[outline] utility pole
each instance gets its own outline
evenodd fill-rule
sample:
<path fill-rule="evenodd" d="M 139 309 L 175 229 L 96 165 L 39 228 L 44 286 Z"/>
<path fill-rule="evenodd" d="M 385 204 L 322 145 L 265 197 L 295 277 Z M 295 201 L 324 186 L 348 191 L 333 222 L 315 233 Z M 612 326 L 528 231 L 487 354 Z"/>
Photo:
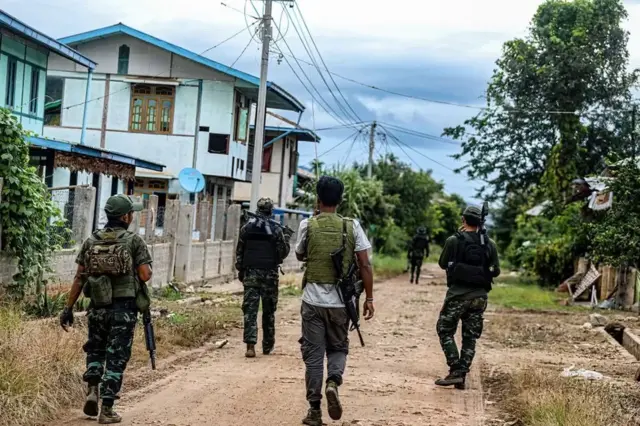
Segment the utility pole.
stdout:
<path fill-rule="evenodd" d="M 252 182 L 251 191 L 250 210 L 255 211 L 257 207 L 257 203 L 260 196 L 260 188 L 262 164 L 262 156 L 264 145 L 264 136 L 266 113 L 267 80 L 268 76 L 269 49 L 272 36 L 271 20 L 272 20 L 272 0 L 265 0 L 265 9 L 263 17 L 262 48 L 260 79 L 260 83 L 258 95 L 257 113 L 256 120 L 253 163 L 252 172 Z"/>
<path fill-rule="evenodd" d="M 369 155 L 368 170 L 367 175 L 368 179 L 372 179 L 372 171 L 374 158 L 375 138 L 375 132 L 377 125 L 376 121 L 373 121 L 371 126 L 369 142 Z"/>
<path fill-rule="evenodd" d="M 636 121 L 637 105 L 634 103 L 632 110 L 632 124 L 631 135 L 632 147 L 633 159 L 635 162 L 637 152 L 636 137 Z"/>

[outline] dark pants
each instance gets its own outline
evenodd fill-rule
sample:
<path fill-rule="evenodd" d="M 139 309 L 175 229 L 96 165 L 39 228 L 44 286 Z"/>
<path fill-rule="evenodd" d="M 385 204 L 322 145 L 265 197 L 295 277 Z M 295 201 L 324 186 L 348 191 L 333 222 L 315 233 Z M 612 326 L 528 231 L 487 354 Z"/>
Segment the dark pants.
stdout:
<path fill-rule="evenodd" d="M 437 324 L 437 331 L 450 371 L 469 372 L 475 354 L 476 340 L 481 337 L 483 329 L 483 314 L 487 306 L 487 299 L 484 297 L 467 300 L 451 299 L 444 302 Z M 454 339 L 459 321 L 462 321 L 462 348 L 460 354 Z"/>
<path fill-rule="evenodd" d="M 419 280 L 423 258 L 424 257 L 419 257 L 415 258 L 411 257 L 413 258 L 410 258 L 411 266 L 411 278 L 413 279 L 415 273 L 415 280 Z"/>
<path fill-rule="evenodd" d="M 324 374 L 324 358 L 326 353 L 327 361 L 328 381 L 333 381 L 338 385 L 342 385 L 342 377 L 345 371 L 349 345 L 348 334 L 348 316 L 345 308 L 325 308 L 313 306 L 302 301 L 301 311 L 302 321 L 302 335 L 300 339 L 302 356 L 306 369 L 305 375 L 306 397 L 309 402 L 322 401 L 322 389 Z"/>
<path fill-rule="evenodd" d="M 131 355 L 134 332 L 137 320 L 137 311 L 134 300 L 124 302 L 114 302 L 113 307 L 97 309 L 93 308 L 88 311 L 88 340 L 83 348 L 86 353 L 86 371 L 83 376 L 83 380 L 91 385 L 100 385 L 100 395 L 103 400 L 113 400 L 118 399 L 118 394 L 121 388 L 124 372 Z"/>
<path fill-rule="evenodd" d="M 275 314 L 277 309 L 279 289 L 278 288 L 278 281 L 265 279 L 261 281 L 259 286 L 244 286 L 244 298 L 242 307 L 244 316 L 244 343 L 253 345 L 257 344 L 258 336 L 258 331 L 257 318 L 259 310 L 260 300 L 262 300 L 263 349 L 268 350 L 272 349 L 275 343 Z"/>

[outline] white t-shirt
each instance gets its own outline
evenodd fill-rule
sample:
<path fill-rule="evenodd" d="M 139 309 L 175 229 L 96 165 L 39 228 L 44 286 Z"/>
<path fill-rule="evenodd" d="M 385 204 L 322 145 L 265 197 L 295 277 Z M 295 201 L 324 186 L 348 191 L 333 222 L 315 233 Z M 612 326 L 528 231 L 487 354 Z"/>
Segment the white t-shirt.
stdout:
<path fill-rule="evenodd" d="M 308 282 L 303 291 L 302 300 L 310 305 L 327 308 L 344 307 L 344 305 L 341 301 L 337 291 L 335 285 L 320 284 Z M 365 233 L 357 220 L 353 220 L 353 228 L 355 240 L 355 253 L 370 249 L 371 245 Z M 306 253 L 306 241 L 307 235 L 308 219 L 304 219 L 300 224 L 299 228 L 297 233 L 298 237 L 295 248 L 296 253 L 302 255 Z"/>

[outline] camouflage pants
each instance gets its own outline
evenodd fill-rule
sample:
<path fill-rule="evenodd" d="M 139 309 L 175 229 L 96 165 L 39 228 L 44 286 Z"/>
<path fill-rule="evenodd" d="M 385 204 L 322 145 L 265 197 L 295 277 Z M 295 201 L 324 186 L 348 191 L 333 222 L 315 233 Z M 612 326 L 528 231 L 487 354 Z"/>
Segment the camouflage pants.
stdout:
<path fill-rule="evenodd" d="M 121 388 L 124 371 L 130 358 L 134 332 L 137 320 L 137 312 L 134 301 L 114 302 L 113 308 L 90 309 L 88 313 L 88 340 L 83 348 L 86 353 L 86 371 L 82 379 L 92 385 L 100 384 L 100 395 L 103 400 L 118 399 L 118 394 Z"/>
<path fill-rule="evenodd" d="M 260 300 L 262 300 L 262 306 L 263 350 L 268 350 L 272 349 L 275 343 L 275 315 L 277 308 L 279 292 L 277 274 L 275 279 L 272 277 L 256 280 L 251 277 L 245 277 L 244 284 L 244 298 L 242 307 L 244 316 L 244 343 L 249 344 L 257 344 L 258 338 L 258 331 L 257 318 L 259 310 Z"/>
<path fill-rule="evenodd" d="M 413 278 L 415 273 L 415 279 L 418 280 L 420 276 L 421 268 L 423 261 L 423 257 L 413 258 L 414 257 L 410 258 L 411 266 L 411 277 Z"/>
<path fill-rule="evenodd" d="M 476 340 L 481 337 L 483 326 L 483 315 L 487 305 L 487 299 L 483 297 L 467 300 L 453 299 L 445 300 L 437 324 L 437 332 L 449 367 L 451 371 L 469 372 L 475 354 Z M 456 332 L 459 320 L 462 322 L 462 346 L 460 354 L 454 338 Z"/>

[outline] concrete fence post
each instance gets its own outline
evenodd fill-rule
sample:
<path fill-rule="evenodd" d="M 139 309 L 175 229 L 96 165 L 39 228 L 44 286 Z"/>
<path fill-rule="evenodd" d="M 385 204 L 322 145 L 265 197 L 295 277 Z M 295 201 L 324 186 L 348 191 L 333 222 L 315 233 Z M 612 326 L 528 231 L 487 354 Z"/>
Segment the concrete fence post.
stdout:
<path fill-rule="evenodd" d="M 145 225 L 145 240 L 150 244 L 154 243 L 155 237 L 156 223 L 158 207 L 159 199 L 157 195 L 150 195 L 147 210 Z"/>
<path fill-rule="evenodd" d="M 173 280 L 174 274 L 176 251 L 176 246 L 177 242 L 176 240 L 180 203 L 178 200 L 167 200 L 165 209 L 164 228 L 163 230 L 164 238 L 169 244 L 169 260 L 167 281 L 170 282 Z"/>
<path fill-rule="evenodd" d="M 134 212 L 133 221 L 130 225 L 129 228 L 130 231 L 136 234 L 139 234 L 140 228 L 141 216 L 141 212 Z M 141 203 L 142 201 L 141 197 L 139 196 L 133 196 L 132 194 L 131 199 L 132 199 L 134 203 Z"/>
<path fill-rule="evenodd" d="M 189 204 L 180 206 L 180 211 L 176 238 L 175 275 L 177 280 L 185 283 L 188 282 L 188 268 L 190 268 L 193 233 L 192 229 L 194 213 L 194 206 Z"/>
<path fill-rule="evenodd" d="M 0 177 L 0 205 L 2 202 L 2 197 L 3 183 L 3 179 L 4 178 Z M 3 247 L 2 244 L 2 223 L 0 220 L 0 252 L 1 252 Z"/>
<path fill-rule="evenodd" d="M 92 187 L 80 187 L 75 189 L 73 212 L 72 233 L 76 245 L 81 245 L 91 234 L 93 230 L 93 224 L 95 211 L 96 193 L 96 188 Z"/>
<path fill-rule="evenodd" d="M 224 202 L 218 201 L 217 203 L 215 215 L 214 233 L 213 240 L 224 240 L 225 220 L 225 216 L 226 206 Z"/>
<path fill-rule="evenodd" d="M 211 221 L 210 202 L 204 201 L 198 204 L 198 221 L 199 242 L 206 242 L 210 237 L 211 224 L 210 219 Z"/>

